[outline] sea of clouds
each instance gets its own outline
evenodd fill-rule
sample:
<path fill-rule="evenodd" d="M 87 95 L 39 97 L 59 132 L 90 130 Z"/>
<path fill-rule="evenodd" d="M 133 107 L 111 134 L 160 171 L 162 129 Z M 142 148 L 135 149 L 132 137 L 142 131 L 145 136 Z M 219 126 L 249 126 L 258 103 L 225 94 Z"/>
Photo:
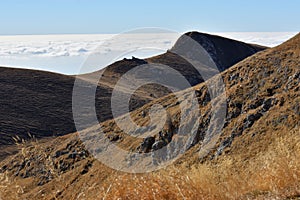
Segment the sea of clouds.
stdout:
<path fill-rule="evenodd" d="M 136 50 L 123 57 L 127 57 L 133 55 L 140 57 L 146 57 L 161 53 L 172 47 L 180 35 L 168 33 L 151 33 L 145 34 L 141 33 L 139 34 L 130 34 L 120 37 L 118 35 L 106 34 L 74 35 L 36 35 L 14 36 L 0 36 L 0 66 L 27 68 L 44 70 L 68 74 L 76 74 L 80 72 L 80 69 L 90 54 L 97 51 L 99 53 L 104 55 L 113 52 L 119 52 L 129 50 Z M 242 32 L 228 32 L 224 33 L 211 33 L 238 40 L 249 43 L 253 43 L 271 47 L 276 46 L 287 40 L 298 33 L 292 32 Z M 100 68 L 104 67 L 123 56 L 117 57 L 113 60 L 105 60 L 96 67 Z M 149 51 L 141 53 L 137 53 L 136 49 L 147 49 L 148 47 Z"/>

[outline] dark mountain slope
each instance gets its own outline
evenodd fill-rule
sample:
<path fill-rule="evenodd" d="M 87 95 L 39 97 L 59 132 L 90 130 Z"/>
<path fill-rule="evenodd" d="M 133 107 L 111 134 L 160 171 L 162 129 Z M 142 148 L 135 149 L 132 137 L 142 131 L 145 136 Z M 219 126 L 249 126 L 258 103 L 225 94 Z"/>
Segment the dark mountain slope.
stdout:
<path fill-rule="evenodd" d="M 71 115 L 71 101 L 74 78 L 58 74 L 41 71 L 6 68 L 0 68 L 0 92 L 1 98 L 0 133 L 1 137 L 0 144 L 4 144 L 13 142 L 12 137 L 18 135 L 21 137 L 30 133 L 37 136 L 49 136 L 66 133 L 70 131 L 75 131 Z"/>
<path fill-rule="evenodd" d="M 224 71 L 225 70 L 249 56 L 250 56 L 258 52 L 266 49 L 267 48 L 262 46 L 251 44 L 249 44 L 234 40 L 214 35 L 204 34 L 206 33 L 193 32 L 189 32 L 184 35 L 190 37 L 196 41 L 205 49 L 206 49 L 209 54 L 216 64 L 220 71 Z M 180 43 L 180 38 L 177 43 L 174 48 Z"/>

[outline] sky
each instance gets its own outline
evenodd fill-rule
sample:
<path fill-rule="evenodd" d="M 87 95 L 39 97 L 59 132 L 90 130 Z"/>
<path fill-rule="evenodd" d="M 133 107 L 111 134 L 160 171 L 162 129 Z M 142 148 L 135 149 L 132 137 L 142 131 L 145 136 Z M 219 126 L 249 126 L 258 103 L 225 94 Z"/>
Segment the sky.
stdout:
<path fill-rule="evenodd" d="M 211 0 L 207 1 L 195 0 L 186 1 L 166 0 L 153 0 L 149 1 L 133 0 L 121 1 L 111 0 L 107 1 L 85 0 L 9 0 L 0 2 L 0 35 L 49 34 L 84 34 L 107 33 L 118 33 L 141 27 L 158 27 L 173 30 L 179 32 L 194 30 L 210 32 L 294 32 L 300 30 L 300 11 L 300 0 L 289 0 L 285 1 L 277 0 L 254 0 L 250 1 L 232 0 Z"/>
<path fill-rule="evenodd" d="M 103 1 L 95 0 L 4 0 L 0 2 L 0 66 L 28 68 L 45 70 L 68 74 L 76 74 L 82 67 L 89 55 L 97 49 L 105 56 L 109 52 L 117 52 L 121 50 L 130 52 L 138 47 L 160 47 L 158 52 L 133 52 L 133 56 L 148 57 L 168 50 L 181 34 L 188 31 L 195 31 L 211 33 L 250 43 L 255 43 L 271 47 L 280 44 L 295 35 L 300 29 L 300 10 L 300 0 L 254 0 L 250 1 L 232 0 L 191 0 L 187 1 L 167 0 L 153 0 L 149 1 L 135 0 L 109 0 Z M 121 33 L 148 27 L 154 27 L 178 33 L 176 37 L 169 35 L 144 35 L 142 39 L 138 39 L 135 34 L 130 42 L 126 36 L 121 42 L 114 42 L 113 35 L 125 35 Z M 111 57 L 101 59 L 101 68 L 116 60 L 107 61 Z"/>

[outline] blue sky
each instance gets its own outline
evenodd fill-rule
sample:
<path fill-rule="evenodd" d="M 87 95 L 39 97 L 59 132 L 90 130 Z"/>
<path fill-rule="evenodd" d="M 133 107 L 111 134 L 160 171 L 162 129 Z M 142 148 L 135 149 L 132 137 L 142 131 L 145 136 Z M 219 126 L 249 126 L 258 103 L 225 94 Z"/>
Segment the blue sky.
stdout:
<path fill-rule="evenodd" d="M 84 0 L 8 0 L 0 2 L 0 35 L 33 34 L 60 34 L 93 33 L 117 33 L 140 27 L 156 27 L 165 28 L 181 32 L 192 30 L 196 30 L 212 32 L 267 32 L 300 31 L 300 20 L 300 1 L 296 0 L 289 0 L 285 1 L 275 0 L 254 0 L 250 1 L 234 0 L 193 0 L 189 1 L 163 0 L 140 1 L 134 0 L 121 1 L 112 0 L 106 1 Z"/>

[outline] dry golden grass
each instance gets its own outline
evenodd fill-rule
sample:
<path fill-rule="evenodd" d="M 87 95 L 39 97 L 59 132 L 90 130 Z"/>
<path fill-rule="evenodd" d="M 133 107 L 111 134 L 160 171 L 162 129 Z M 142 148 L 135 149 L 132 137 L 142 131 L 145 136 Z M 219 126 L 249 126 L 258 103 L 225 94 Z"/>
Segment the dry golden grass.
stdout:
<path fill-rule="evenodd" d="M 278 138 L 268 146 L 268 150 L 249 160 L 243 160 L 242 155 L 230 156 L 225 155 L 216 162 L 208 164 L 198 164 L 193 166 L 189 169 L 180 165 L 161 171 L 150 174 L 132 175 L 125 174 L 117 176 L 114 180 L 104 185 L 104 192 L 100 195 L 107 199 L 259 199 L 288 198 L 300 196 L 300 137 L 299 130 L 295 130 L 289 134 L 284 135 Z"/>
<path fill-rule="evenodd" d="M 285 199 L 300 196 L 300 136 L 299 129 L 297 126 L 293 131 L 287 132 L 277 137 L 269 143 L 263 142 L 266 146 L 266 150 L 259 153 L 255 156 L 247 158 L 246 153 L 242 151 L 236 151 L 221 156 L 212 162 L 198 163 L 191 165 L 186 161 L 183 163 L 170 166 L 166 169 L 147 174 L 128 174 L 111 170 L 96 162 L 88 174 L 78 179 L 76 178 L 80 172 L 80 167 L 64 175 L 60 178 L 41 187 L 36 187 L 32 185 L 32 178 L 26 179 L 14 179 L 6 173 L 0 174 L 0 199 L 114 199 L 154 199 L 226 199 Z M 36 147 L 35 151 L 44 151 Z M 57 195 L 59 190 L 62 195 Z"/>

